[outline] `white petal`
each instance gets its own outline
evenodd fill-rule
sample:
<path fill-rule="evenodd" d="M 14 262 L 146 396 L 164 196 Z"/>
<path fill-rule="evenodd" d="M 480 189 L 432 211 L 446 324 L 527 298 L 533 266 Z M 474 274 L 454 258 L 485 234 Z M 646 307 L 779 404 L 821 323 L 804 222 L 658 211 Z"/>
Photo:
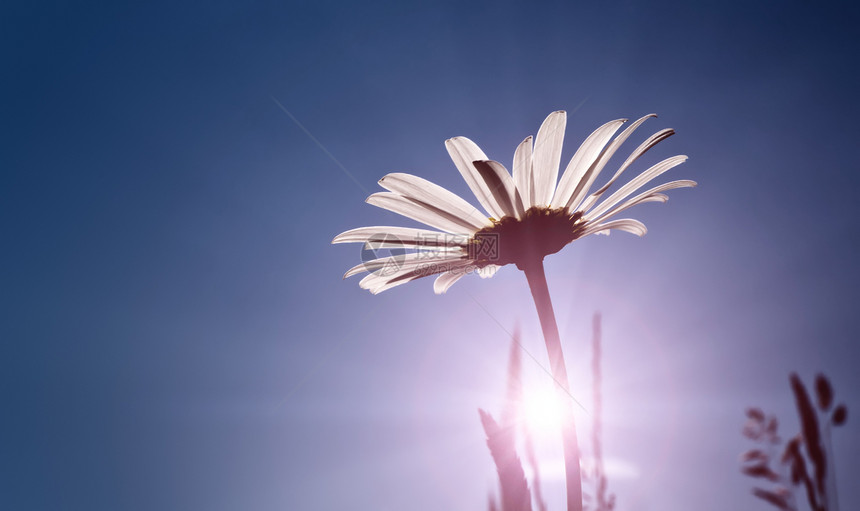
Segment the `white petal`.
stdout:
<path fill-rule="evenodd" d="M 635 150 L 631 154 L 611 179 L 603 186 L 591 195 L 596 197 L 587 204 L 583 204 L 579 209 L 584 211 L 590 208 L 596 202 L 597 198 L 605 192 L 629 166 L 651 148 L 661 141 L 671 136 L 675 133 L 673 129 L 664 129 L 654 134 L 645 141 Z"/>
<path fill-rule="evenodd" d="M 674 167 L 686 161 L 687 156 L 683 155 L 678 155 L 664 160 L 651 167 L 623 186 L 604 201 L 598 205 L 591 211 L 585 215 L 589 218 L 597 218 L 648 182 Z"/>
<path fill-rule="evenodd" d="M 369 240 L 363 245 L 363 250 L 398 249 L 414 249 L 421 252 L 430 252 L 465 253 L 466 248 L 462 246 L 452 246 L 432 245 L 435 241 L 426 242 L 422 241 L 415 242 L 396 240 L 391 241 L 387 240 Z M 457 239 L 467 239 L 462 235 L 456 235 L 444 233 L 438 233 L 444 236 L 450 236 Z"/>
<path fill-rule="evenodd" d="M 333 244 L 340 243 L 359 242 L 370 243 L 372 248 L 382 248 L 382 244 L 391 245 L 398 245 L 404 248 L 431 247 L 463 247 L 467 245 L 470 235 L 454 235 L 442 232 L 423 229 L 394 226 L 369 226 L 348 230 L 336 236 L 333 240 Z M 389 245 L 384 248 L 393 248 Z"/>
<path fill-rule="evenodd" d="M 530 185 L 532 170 L 532 149 L 533 137 L 530 135 L 520 143 L 515 152 L 513 166 L 513 180 L 525 211 L 532 206 Z"/>
<path fill-rule="evenodd" d="M 453 271 L 467 267 L 473 263 L 469 261 L 459 261 L 451 263 L 442 263 L 431 266 L 423 266 L 417 269 L 402 270 L 389 275 L 383 275 L 379 272 L 372 273 L 364 277 L 359 283 L 361 288 L 369 290 L 371 293 L 376 294 L 396 286 L 404 284 L 413 280 L 445 272 Z"/>
<path fill-rule="evenodd" d="M 402 173 L 391 173 L 379 180 L 379 184 L 388 190 L 430 205 L 459 218 L 471 225 L 476 231 L 493 224 L 486 216 L 462 198 L 446 189 L 425 179 L 413 175 Z"/>
<path fill-rule="evenodd" d="M 444 231 L 452 233 L 465 234 L 471 234 L 476 231 L 471 224 L 460 218 L 452 215 L 430 205 L 392 192 L 378 192 L 367 198 L 366 202 L 370 204 L 399 214 Z"/>
<path fill-rule="evenodd" d="M 663 194 L 657 193 L 658 194 L 647 195 L 643 194 L 627 201 L 626 201 L 620 206 L 603 214 L 600 218 L 590 221 L 590 225 L 597 223 L 604 222 L 621 212 L 634 206 L 642 203 L 655 202 L 664 203 L 668 201 L 669 197 Z"/>
<path fill-rule="evenodd" d="M 434 283 L 434 290 L 435 294 L 443 294 L 456 282 L 461 278 L 466 275 L 466 271 L 462 270 L 457 270 L 455 271 L 449 271 L 442 274 L 437 277 Z"/>
<path fill-rule="evenodd" d="M 582 187 L 573 195 L 567 205 L 571 211 L 576 211 L 580 209 L 579 206 L 585 198 L 594 182 L 621 145 L 625 142 L 636 129 L 649 118 L 656 117 L 656 114 L 649 114 L 640 118 L 629 126 L 610 143 L 597 159 L 593 167 L 587 171 L 586 175 L 583 179 L 584 183 Z"/>
<path fill-rule="evenodd" d="M 583 237 L 591 234 L 600 233 L 613 229 L 620 230 L 634 234 L 641 237 L 647 233 L 647 229 L 644 224 L 637 220 L 633 219 L 619 219 L 591 226 L 584 231 L 580 237 Z"/>
<path fill-rule="evenodd" d="M 592 168 L 601 152 L 617 130 L 627 119 L 618 119 L 604 124 L 587 137 L 575 153 L 562 176 L 552 202 L 552 207 L 567 207 L 574 197 L 583 189 L 588 171 Z"/>
<path fill-rule="evenodd" d="M 516 198 L 516 189 L 513 180 L 505 168 L 501 163 L 490 160 L 480 160 L 473 163 L 487 185 L 495 200 L 501 209 L 505 216 L 511 216 L 519 218 L 523 213 L 521 201 L 518 205 Z"/>
<path fill-rule="evenodd" d="M 629 208 L 641 203 L 648 202 L 666 202 L 669 197 L 659 192 L 678 188 L 691 187 L 695 187 L 697 182 L 689 180 L 676 180 L 653 188 L 634 197 L 629 199 L 618 205 L 606 211 L 598 217 L 588 214 L 584 217 L 586 221 L 595 222 L 599 222 L 609 218 Z"/>
<path fill-rule="evenodd" d="M 446 147 L 455 165 L 478 200 L 491 217 L 498 219 L 504 217 L 503 212 L 495 201 L 486 184 L 472 162 L 478 160 L 488 160 L 487 156 L 483 152 L 474 142 L 464 137 L 455 137 L 446 141 Z"/>
<path fill-rule="evenodd" d="M 392 274 L 404 270 L 413 270 L 423 265 L 431 265 L 449 261 L 465 260 L 465 253 L 455 254 L 423 252 L 410 253 L 384 257 L 366 261 L 349 269 L 343 276 L 344 279 L 363 272 L 376 272 L 379 270 L 386 270 L 382 273 Z"/>
<path fill-rule="evenodd" d="M 533 192 L 534 205 L 541 206 L 549 206 L 552 200 L 558 177 L 559 167 L 566 124 L 566 111 L 557 111 L 550 114 L 541 125 L 535 140 L 533 159 L 533 184 L 535 188 Z"/>

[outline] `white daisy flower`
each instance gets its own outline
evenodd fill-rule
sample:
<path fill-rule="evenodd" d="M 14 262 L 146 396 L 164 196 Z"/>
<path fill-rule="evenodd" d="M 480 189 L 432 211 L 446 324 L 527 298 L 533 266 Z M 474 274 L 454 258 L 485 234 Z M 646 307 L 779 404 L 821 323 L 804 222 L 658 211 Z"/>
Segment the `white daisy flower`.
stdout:
<path fill-rule="evenodd" d="M 567 113 L 558 110 L 546 117 L 535 138 L 528 136 L 515 150 L 512 175 L 501 163 L 489 159 L 475 143 L 463 136 L 446 140 L 446 147 L 455 165 L 483 208 L 484 212 L 450 191 L 420 177 L 403 173 L 387 174 L 378 183 L 388 191 L 372 194 L 366 202 L 423 223 L 438 230 L 385 226 L 362 227 L 344 232 L 334 238 L 333 243 L 360 242 L 371 248 L 404 249 L 408 252 L 363 262 L 346 272 L 344 278 L 367 271 L 372 272 L 360 281 L 360 286 L 375 294 L 422 277 L 437 275 L 434 291 L 440 295 L 467 273 L 475 272 L 484 277 L 492 276 L 502 265 L 513 264 L 528 274 L 542 264 L 544 256 L 557 252 L 574 240 L 593 234 L 607 234 L 614 229 L 642 236 L 648 229 L 640 222 L 631 218 L 615 219 L 616 215 L 642 202 L 667 202 L 666 190 L 696 186 L 692 180 L 676 180 L 637 193 L 645 185 L 688 158 L 682 155 L 668 158 L 652 166 L 612 193 L 607 193 L 625 170 L 648 150 L 675 133 L 671 128 L 658 131 L 636 148 L 604 185 L 592 192 L 593 183 L 620 147 L 640 125 L 655 114 L 643 116 L 613 138 L 626 119 L 610 121 L 597 129 L 582 143 L 559 178 L 559 169 Z"/>

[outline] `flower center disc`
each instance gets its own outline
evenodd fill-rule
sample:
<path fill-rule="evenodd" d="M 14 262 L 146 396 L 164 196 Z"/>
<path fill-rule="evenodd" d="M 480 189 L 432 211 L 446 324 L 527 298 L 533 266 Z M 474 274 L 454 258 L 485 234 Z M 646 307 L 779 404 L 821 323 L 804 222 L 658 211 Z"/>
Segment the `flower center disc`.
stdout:
<path fill-rule="evenodd" d="M 540 261 L 546 256 L 560 251 L 563 247 L 577 238 L 582 231 L 581 212 L 570 214 L 566 208 L 551 209 L 544 207 L 532 207 L 519 219 L 508 216 L 494 222 L 493 226 L 482 229 L 476 233 L 470 241 L 470 258 L 474 259 L 480 266 L 495 265 L 516 264 L 520 269 Z"/>

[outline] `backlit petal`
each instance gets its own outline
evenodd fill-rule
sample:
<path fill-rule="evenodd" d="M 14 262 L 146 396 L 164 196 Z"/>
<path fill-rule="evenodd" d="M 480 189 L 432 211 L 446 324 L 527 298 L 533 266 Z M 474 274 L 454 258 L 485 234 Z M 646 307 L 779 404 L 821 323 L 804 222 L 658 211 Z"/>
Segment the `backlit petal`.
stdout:
<path fill-rule="evenodd" d="M 390 192 L 378 192 L 367 198 L 366 202 L 370 204 L 399 214 L 430 226 L 450 233 L 471 234 L 477 230 L 470 223 L 460 218 L 425 203 Z"/>
<path fill-rule="evenodd" d="M 494 198 L 505 216 L 513 216 L 518 218 L 523 214 L 522 204 L 517 202 L 516 189 L 513 180 L 505 168 L 501 163 L 490 160 L 472 162 L 481 175 Z"/>
<path fill-rule="evenodd" d="M 483 152 L 474 142 L 464 137 L 455 137 L 446 141 L 446 147 L 455 165 L 475 196 L 490 216 L 499 219 L 503 217 L 503 212 L 494 199 L 492 194 L 478 171 L 472 162 L 479 160 L 488 160 L 487 156 Z"/>
<path fill-rule="evenodd" d="M 388 190 L 430 205 L 461 219 L 477 230 L 492 224 L 486 216 L 462 198 L 450 191 L 425 179 L 413 175 L 402 173 L 393 173 L 385 176 L 379 181 L 380 185 Z"/>
<path fill-rule="evenodd" d="M 513 169 L 513 173 L 512 177 L 523 206 L 524 210 L 528 209 L 532 206 L 530 186 L 533 160 L 532 151 L 533 137 L 530 135 L 518 145 L 514 155 Z"/>
<path fill-rule="evenodd" d="M 553 207 L 567 207 L 572 200 L 584 187 L 588 172 L 594 165 L 597 159 L 613 135 L 627 119 L 618 119 L 607 123 L 595 130 L 580 146 L 570 161 L 559 183 L 552 202 Z"/>
<path fill-rule="evenodd" d="M 549 115 L 542 124 L 535 139 L 535 144 L 533 152 L 533 184 L 535 188 L 532 193 L 533 205 L 540 206 L 549 206 L 552 200 L 558 177 L 559 167 L 566 124 L 566 111 L 556 111 Z"/>

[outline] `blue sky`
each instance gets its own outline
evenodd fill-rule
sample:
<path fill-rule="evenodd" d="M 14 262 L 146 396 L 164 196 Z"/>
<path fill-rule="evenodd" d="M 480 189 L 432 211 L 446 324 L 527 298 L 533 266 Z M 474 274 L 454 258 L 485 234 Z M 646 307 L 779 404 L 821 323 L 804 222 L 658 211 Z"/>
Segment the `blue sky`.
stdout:
<path fill-rule="evenodd" d="M 443 140 L 463 134 L 508 166 L 517 144 L 553 110 L 569 111 L 564 160 L 589 132 L 610 119 L 659 113 L 643 130 L 676 129 L 651 160 L 681 153 L 691 158 L 670 177 L 696 179 L 700 187 L 673 192 L 668 205 L 643 205 L 635 212 L 651 229 L 644 239 L 623 234 L 582 240 L 547 260 L 547 273 L 575 386 L 588 396 L 589 324 L 594 310 L 604 314 L 606 454 L 635 469 L 610 481 L 622 509 L 753 509 L 767 507 L 749 495 L 750 481 L 737 473 L 744 408 L 755 403 L 780 415 L 786 437 L 795 430 L 787 373 L 827 372 L 850 411 L 860 410 L 858 224 L 858 6 L 796 2 L 224 2 L 205 3 L 55 3 L 3 5 L 0 17 L 2 216 L 0 359 L 4 412 L 0 424 L 0 505 L 12 509 L 285 509 L 482 510 L 496 482 L 475 408 L 498 409 L 503 393 L 509 330 L 520 323 L 525 347 L 545 364 L 537 319 L 523 274 L 506 267 L 492 280 L 465 278 L 443 297 L 433 295 L 431 281 L 419 281 L 373 297 L 340 275 L 359 260 L 358 247 L 329 245 L 335 233 L 354 227 L 403 221 L 362 202 L 386 172 L 410 171 L 472 199 L 444 149 Z M 860 489 L 851 483 L 860 468 L 860 436 L 853 417 L 834 436 L 842 509 L 860 507 Z M 541 385 L 540 368 L 532 362 L 530 381 Z M 561 490 L 549 480 L 550 500 Z"/>

